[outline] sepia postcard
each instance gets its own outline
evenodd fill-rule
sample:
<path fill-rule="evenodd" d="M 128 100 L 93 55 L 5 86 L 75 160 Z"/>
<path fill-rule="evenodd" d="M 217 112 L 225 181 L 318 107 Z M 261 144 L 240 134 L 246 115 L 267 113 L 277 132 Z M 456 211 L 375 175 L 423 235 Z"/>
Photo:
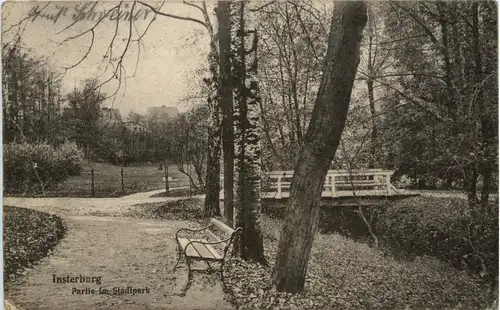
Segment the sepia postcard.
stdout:
<path fill-rule="evenodd" d="M 498 309 L 499 216 L 498 115 L 498 6 L 496 1 L 472 1 L 194 0 L 134 1 L 4 1 L 1 8 L 2 125 L 3 269 L 4 308 L 12 310 L 121 309 L 137 310 L 266 309 Z"/>

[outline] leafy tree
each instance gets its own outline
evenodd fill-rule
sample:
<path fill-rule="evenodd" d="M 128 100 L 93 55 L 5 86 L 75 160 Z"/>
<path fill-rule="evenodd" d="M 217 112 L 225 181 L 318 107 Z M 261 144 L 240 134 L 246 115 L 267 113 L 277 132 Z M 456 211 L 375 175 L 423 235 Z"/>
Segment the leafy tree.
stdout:
<path fill-rule="evenodd" d="M 86 157 L 90 157 L 97 149 L 98 141 L 100 141 L 102 132 L 99 128 L 100 110 L 105 98 L 105 94 L 100 92 L 99 87 L 99 82 L 95 79 L 90 79 L 85 81 L 82 90 L 76 88 L 67 96 L 68 106 L 65 112 L 65 117 L 70 133 L 70 139 L 76 142 L 79 147 L 84 149 Z"/>
<path fill-rule="evenodd" d="M 144 124 L 145 120 L 145 116 L 139 113 L 137 113 L 133 111 L 132 111 L 128 114 L 127 119 L 130 123 L 131 122 L 135 124 Z"/>
<path fill-rule="evenodd" d="M 326 52 L 328 33 L 323 23 L 328 23 L 329 14 L 316 8 L 313 2 L 309 1 L 298 2 L 294 1 L 282 3 L 278 2 L 272 3 L 256 13 L 259 19 L 259 25 L 258 30 L 260 35 L 259 54 L 260 68 L 259 76 L 262 92 L 262 100 L 260 104 L 263 132 L 264 151 L 269 153 L 269 159 L 268 170 L 284 169 L 291 169 L 296 159 L 314 104 L 314 97 L 319 85 L 322 62 Z"/>
<path fill-rule="evenodd" d="M 44 142 L 52 144 L 61 144 L 65 138 L 63 134 L 61 120 L 61 109 L 62 99 L 60 82 L 55 73 L 45 62 L 32 56 L 16 45 L 10 46 L 5 43 L 2 52 L 2 64 L 3 128 L 3 134 L 4 142 Z"/>
<path fill-rule="evenodd" d="M 161 135 L 155 138 L 162 137 L 154 142 L 165 152 L 164 158 L 170 158 L 171 162 L 177 164 L 179 171 L 188 177 L 194 189 L 200 190 L 204 190 L 206 185 L 205 183 L 207 170 L 207 153 L 208 151 L 207 144 L 209 109 L 207 105 L 199 104 L 182 114 L 176 121 L 162 125 Z"/>
<path fill-rule="evenodd" d="M 398 98 L 385 103 L 384 112 L 391 116 L 384 118 L 384 127 L 391 131 L 386 134 L 388 148 L 400 158 L 398 171 L 410 175 L 420 187 L 440 185 L 445 188 L 454 183 L 463 184 L 467 192 L 471 206 L 475 206 L 479 202 L 486 207 L 493 177 L 497 170 L 498 120 L 496 116 L 498 111 L 496 78 L 497 72 L 497 60 L 495 56 L 497 45 L 496 29 L 497 11 L 492 2 L 435 2 L 407 3 L 391 2 L 391 10 L 387 10 L 386 27 L 391 38 L 398 43 L 392 55 L 398 76 L 388 86 Z M 476 194 L 480 179 L 482 184 L 480 199 Z"/>

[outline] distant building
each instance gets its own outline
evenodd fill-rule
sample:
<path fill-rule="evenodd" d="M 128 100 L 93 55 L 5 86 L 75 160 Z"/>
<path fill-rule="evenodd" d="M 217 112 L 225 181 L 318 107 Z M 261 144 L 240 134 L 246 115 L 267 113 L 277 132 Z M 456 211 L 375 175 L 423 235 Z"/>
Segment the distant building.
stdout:
<path fill-rule="evenodd" d="M 128 121 L 123 123 L 125 127 L 129 130 L 133 132 L 144 132 L 147 130 L 146 126 L 143 125 L 138 123 Z"/>
<path fill-rule="evenodd" d="M 157 122 L 168 122 L 175 119 L 179 116 L 179 112 L 177 108 L 178 107 L 168 106 L 163 105 L 160 107 L 149 107 L 147 111 L 147 117 L 148 121 Z"/>

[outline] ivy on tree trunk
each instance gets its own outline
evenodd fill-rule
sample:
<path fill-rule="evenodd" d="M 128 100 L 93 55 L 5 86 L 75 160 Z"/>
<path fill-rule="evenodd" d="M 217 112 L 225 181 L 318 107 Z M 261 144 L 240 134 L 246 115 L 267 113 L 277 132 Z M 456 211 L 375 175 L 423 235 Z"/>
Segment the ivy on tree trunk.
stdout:
<path fill-rule="evenodd" d="M 259 119 L 259 102 L 260 98 L 257 77 L 257 35 L 253 22 L 253 16 L 246 8 L 246 2 L 231 3 L 234 21 L 231 28 L 232 34 L 232 54 L 234 97 L 236 105 L 234 109 L 235 129 L 235 187 L 234 194 L 236 210 L 235 226 L 244 228 L 238 243 L 238 251 L 241 257 L 246 260 L 251 260 L 266 264 L 263 247 L 263 238 L 260 227 L 259 219 L 261 204 L 260 196 L 261 188 L 261 159 Z"/>
<path fill-rule="evenodd" d="M 206 184 L 206 195 L 204 207 L 204 215 L 208 217 L 212 217 L 220 214 L 219 198 L 220 184 L 220 155 L 221 133 L 221 129 L 219 101 L 218 63 L 215 42 L 212 42 L 211 47 L 211 51 L 208 57 L 211 75 L 211 78 L 205 80 L 209 90 L 208 103 L 209 110 L 208 139 L 208 150 Z"/>

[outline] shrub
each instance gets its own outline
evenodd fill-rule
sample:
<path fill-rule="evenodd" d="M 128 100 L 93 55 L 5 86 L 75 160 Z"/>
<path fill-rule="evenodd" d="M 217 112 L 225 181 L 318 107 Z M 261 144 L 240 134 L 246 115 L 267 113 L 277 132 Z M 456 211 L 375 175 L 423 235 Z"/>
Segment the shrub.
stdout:
<path fill-rule="evenodd" d="M 34 263 L 48 254 L 50 250 L 56 246 L 65 233 L 65 228 L 61 219 L 57 216 L 24 208 L 4 206 L 4 228 L 3 232 L 4 240 L 4 282 L 8 282 L 12 278 L 16 276 L 26 268 L 30 268 Z"/>
<path fill-rule="evenodd" d="M 32 144 L 24 143 L 20 144 L 12 143 L 4 145 L 4 190 L 7 194 L 12 193 L 39 193 L 42 189 L 47 190 L 55 189 L 60 184 L 66 180 L 69 176 L 81 173 L 83 160 L 83 153 L 77 149 L 76 145 L 71 143 L 66 143 L 56 148 L 46 144 Z"/>
<path fill-rule="evenodd" d="M 83 152 L 79 149 L 75 143 L 65 143 L 61 145 L 57 150 L 61 158 L 62 166 L 64 166 L 69 176 L 76 176 L 81 174 L 83 167 Z"/>
<path fill-rule="evenodd" d="M 460 269 L 466 269 L 484 272 L 482 264 L 489 272 L 498 273 L 498 205 L 496 204 L 485 210 L 479 208 L 473 209 L 469 207 L 466 200 L 462 199 L 422 197 L 416 197 L 400 201 L 388 206 L 386 210 L 380 214 L 375 224 L 378 235 L 405 251 L 419 255 L 425 254 L 436 257 Z"/>

